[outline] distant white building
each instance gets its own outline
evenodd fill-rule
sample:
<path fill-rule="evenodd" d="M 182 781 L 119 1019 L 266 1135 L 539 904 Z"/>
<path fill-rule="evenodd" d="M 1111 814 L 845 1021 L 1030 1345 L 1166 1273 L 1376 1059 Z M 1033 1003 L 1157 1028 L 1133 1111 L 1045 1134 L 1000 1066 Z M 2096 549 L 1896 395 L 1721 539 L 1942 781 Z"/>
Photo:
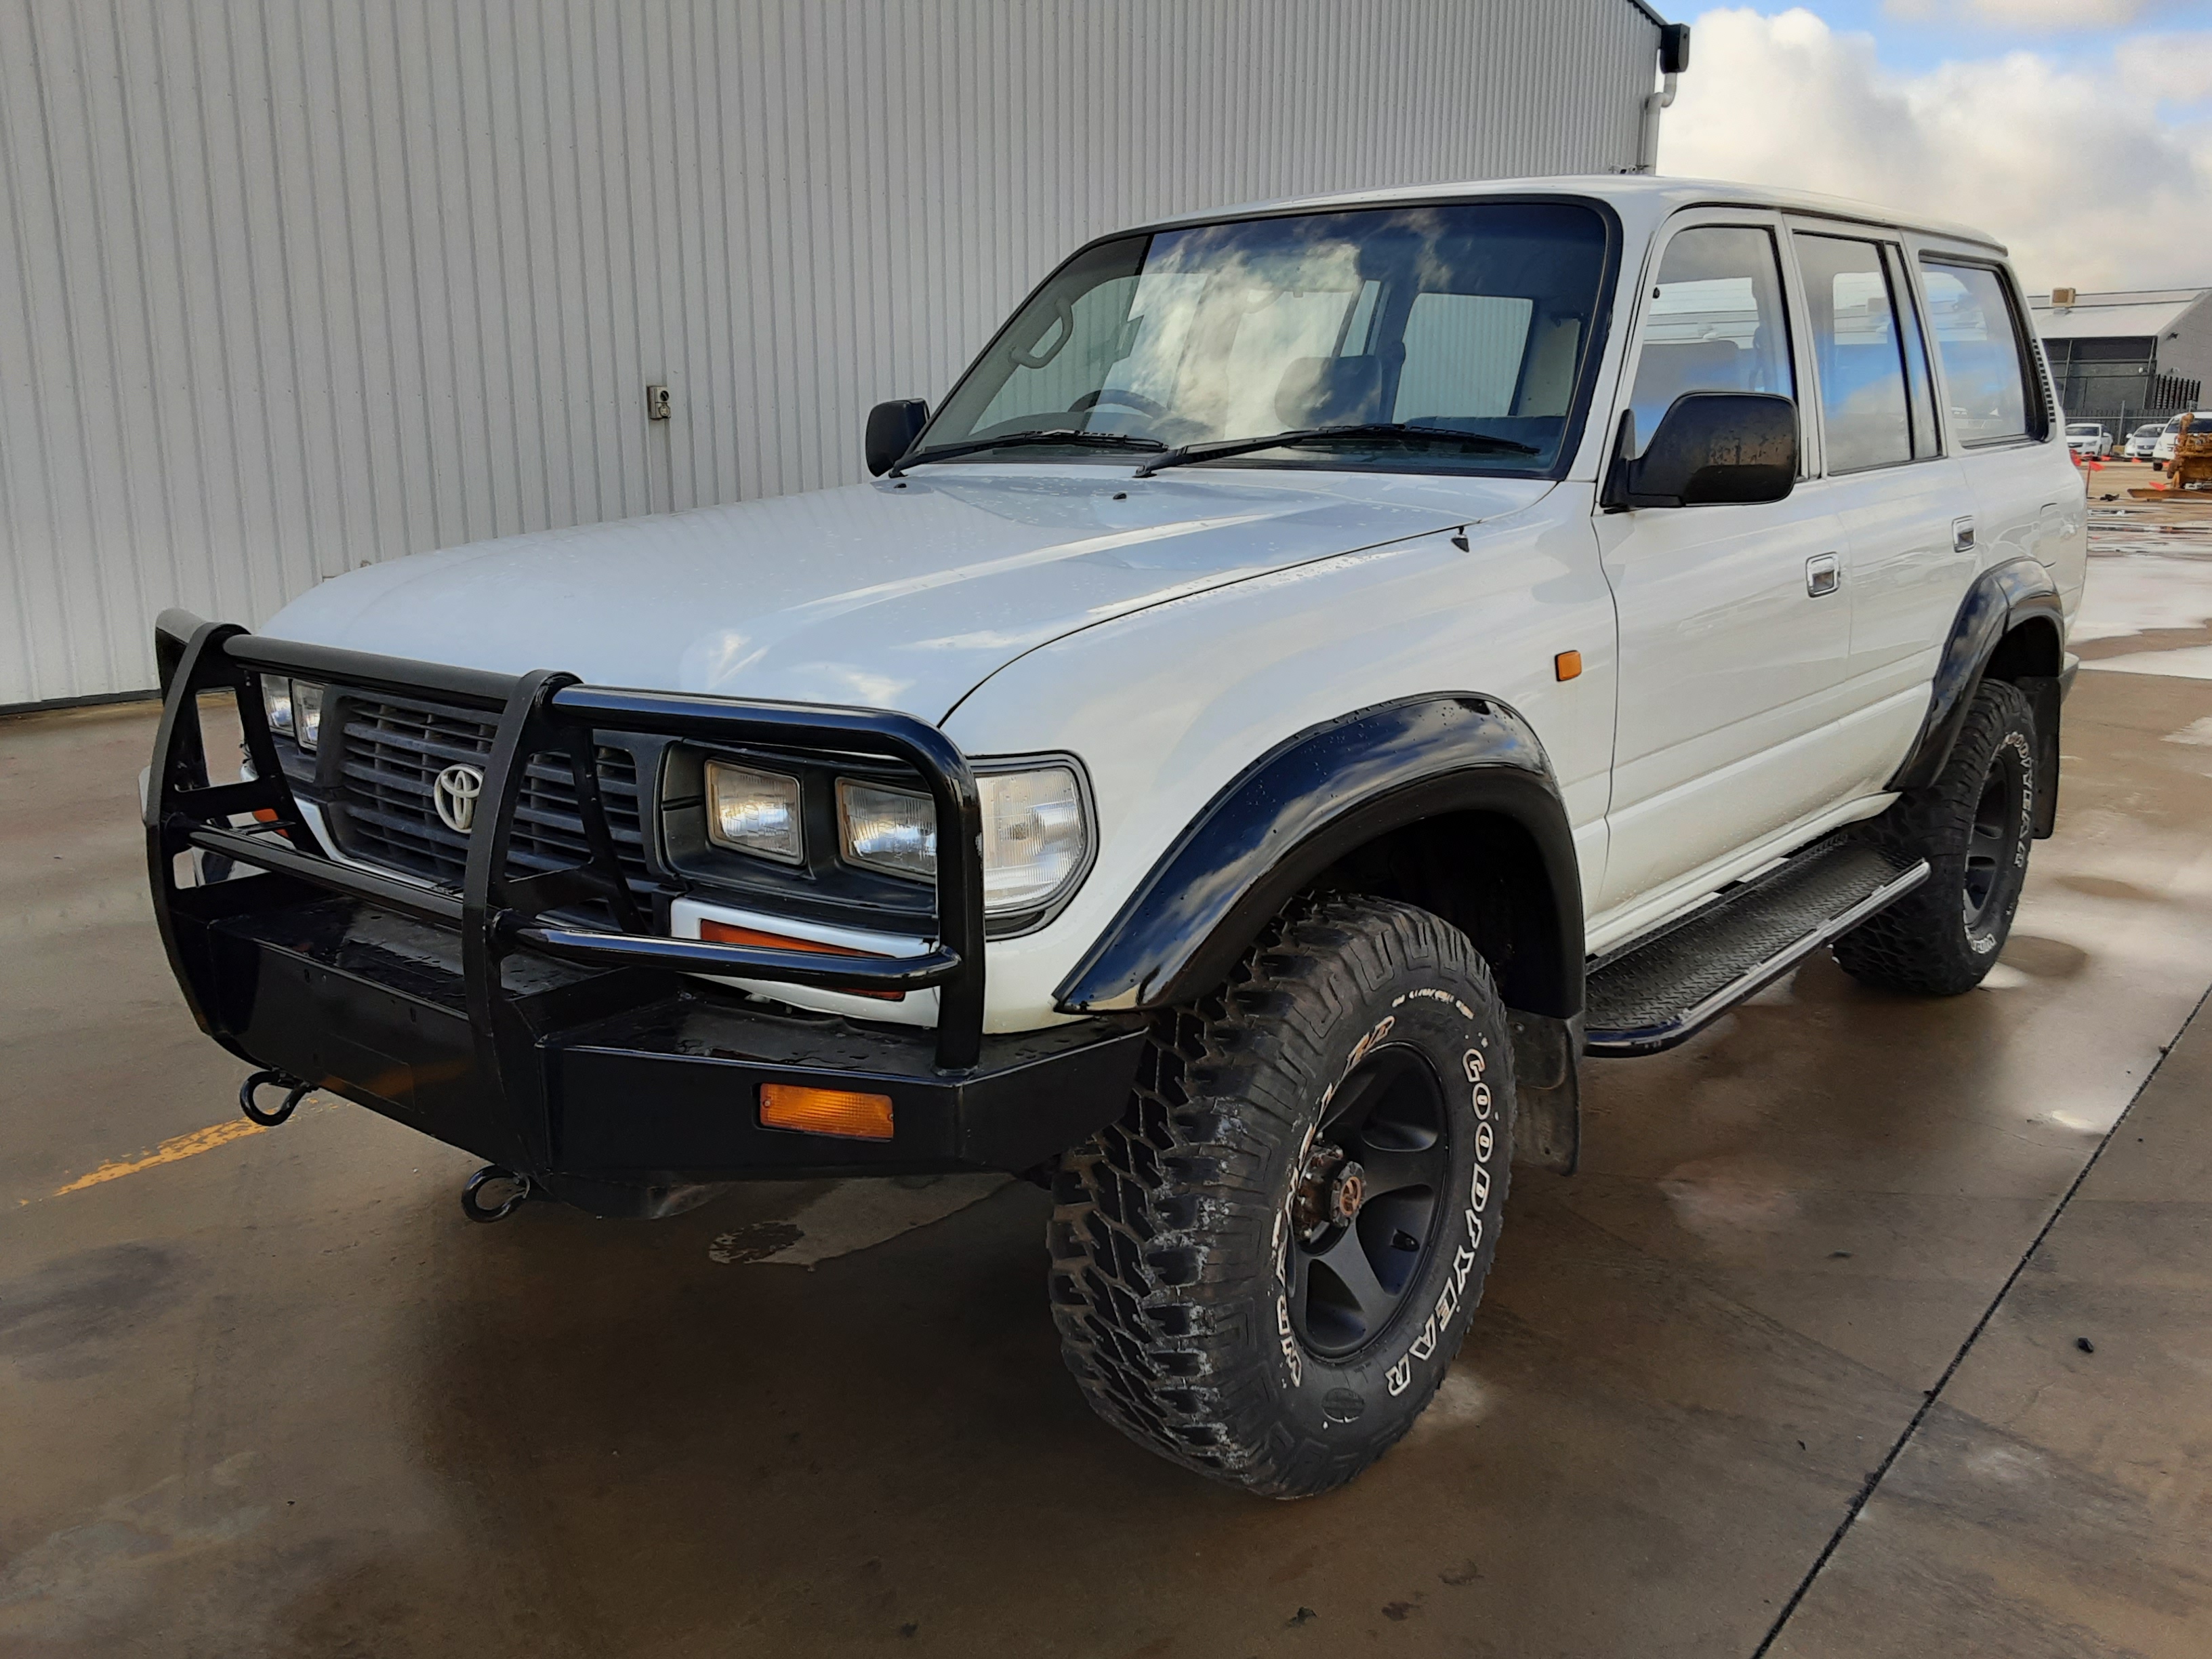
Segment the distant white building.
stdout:
<path fill-rule="evenodd" d="M 99 697 L 151 686 L 150 619 L 168 605 L 254 624 L 320 579 L 363 562 L 507 533 L 799 489 L 858 477 L 864 413 L 880 398 L 940 395 L 1001 317 L 1066 250 L 1112 227 L 1241 200 L 1371 185 L 1634 168 L 1662 23 L 1641 0 L 573 0 L 521 5 L 0 0 L 0 708 Z M 670 387 L 669 419 L 647 419 L 647 386 Z"/>
<path fill-rule="evenodd" d="M 2036 327 L 2042 337 L 2064 412 L 2069 419 L 2098 420 L 2120 441 L 2134 427 L 2182 410 L 2203 407 L 2204 386 L 2212 380 L 2212 287 L 2169 289 L 2087 293 L 2063 289 L 2030 304 Z"/>

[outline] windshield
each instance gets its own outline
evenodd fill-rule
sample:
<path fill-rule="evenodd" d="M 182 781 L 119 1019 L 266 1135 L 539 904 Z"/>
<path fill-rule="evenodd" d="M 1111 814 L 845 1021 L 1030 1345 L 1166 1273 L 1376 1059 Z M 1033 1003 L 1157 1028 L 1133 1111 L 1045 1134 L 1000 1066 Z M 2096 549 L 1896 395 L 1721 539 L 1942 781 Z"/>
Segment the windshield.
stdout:
<path fill-rule="evenodd" d="M 1170 448 L 1319 428 L 1362 428 L 1203 461 L 1206 464 L 1414 471 L 1545 473 L 1566 446 L 1605 275 L 1607 229 L 1595 210 L 1571 204 L 1527 203 L 1399 207 L 1218 223 L 1119 239 L 1085 249 L 1054 276 L 993 343 L 929 425 L 914 454 L 1007 437 L 1008 446 L 965 450 L 967 460 L 1139 465 L 1139 447 L 1100 444 L 1101 434 Z M 1057 442 L 1034 434 L 1085 434 Z"/>

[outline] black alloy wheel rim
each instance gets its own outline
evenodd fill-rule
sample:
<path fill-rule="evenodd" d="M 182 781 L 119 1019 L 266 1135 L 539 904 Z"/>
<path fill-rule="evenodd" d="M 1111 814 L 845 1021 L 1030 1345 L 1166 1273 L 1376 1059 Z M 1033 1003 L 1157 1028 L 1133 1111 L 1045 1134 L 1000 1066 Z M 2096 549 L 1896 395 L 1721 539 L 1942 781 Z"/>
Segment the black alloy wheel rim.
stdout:
<path fill-rule="evenodd" d="M 1310 1192 L 1352 1164 L 1358 1167 L 1364 1194 L 1349 1222 L 1330 1216 L 1313 1225 L 1298 1225 L 1297 1189 L 1285 1272 L 1291 1321 L 1301 1346 L 1316 1357 L 1334 1358 L 1352 1353 L 1375 1340 L 1390 1325 L 1434 1251 L 1450 1156 L 1446 1099 L 1435 1070 L 1419 1049 L 1398 1043 L 1376 1048 L 1344 1079 L 1329 1101 L 1298 1184 Z"/>
<path fill-rule="evenodd" d="M 1993 760 L 1975 810 L 1966 855 L 1963 882 L 1966 922 L 1969 931 L 1978 931 L 1991 919 L 2006 887 L 2004 874 L 2011 866 L 2023 825 L 2021 786 L 2008 749 L 2001 748 Z"/>

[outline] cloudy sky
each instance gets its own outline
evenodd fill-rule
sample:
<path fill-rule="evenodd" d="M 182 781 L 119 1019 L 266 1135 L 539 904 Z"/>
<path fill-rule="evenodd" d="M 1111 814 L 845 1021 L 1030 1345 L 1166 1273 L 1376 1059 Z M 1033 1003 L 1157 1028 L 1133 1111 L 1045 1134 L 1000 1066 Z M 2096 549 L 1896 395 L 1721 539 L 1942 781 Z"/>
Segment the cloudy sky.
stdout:
<path fill-rule="evenodd" d="M 1711 10 L 1693 17 L 1692 68 L 1662 127 L 1660 172 L 1795 185 L 1864 198 L 1980 225 L 2006 240 L 2027 287 L 2069 284 L 2087 289 L 2212 283 L 2212 0 L 1811 0 Z"/>

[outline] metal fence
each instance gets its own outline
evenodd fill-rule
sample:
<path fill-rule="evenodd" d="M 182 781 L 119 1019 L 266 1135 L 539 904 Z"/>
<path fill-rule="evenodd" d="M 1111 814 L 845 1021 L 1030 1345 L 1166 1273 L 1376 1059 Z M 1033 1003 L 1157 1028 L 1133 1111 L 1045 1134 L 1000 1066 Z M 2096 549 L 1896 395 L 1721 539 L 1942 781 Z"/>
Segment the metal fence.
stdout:
<path fill-rule="evenodd" d="M 2070 360 L 2066 347 L 2081 343 L 2053 341 L 2045 343 L 2062 407 L 2069 422 L 2096 421 L 2120 444 L 2136 426 L 2155 421 L 2161 423 L 2175 413 L 2200 407 L 2203 387 L 2200 380 L 2157 373 L 2152 362 L 2106 359 Z"/>

